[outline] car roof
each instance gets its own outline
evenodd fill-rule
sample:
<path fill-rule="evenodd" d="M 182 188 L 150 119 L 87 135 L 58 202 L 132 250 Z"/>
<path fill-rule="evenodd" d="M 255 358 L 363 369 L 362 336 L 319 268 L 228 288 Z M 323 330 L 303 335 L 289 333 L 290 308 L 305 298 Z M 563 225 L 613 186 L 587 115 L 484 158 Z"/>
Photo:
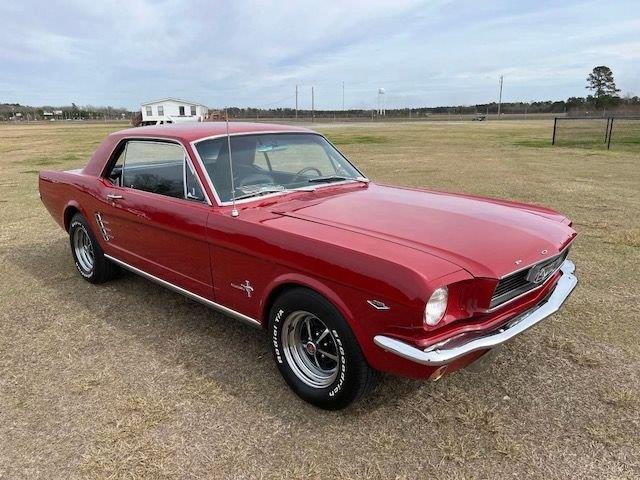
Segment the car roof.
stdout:
<path fill-rule="evenodd" d="M 227 122 L 194 122 L 192 123 L 180 123 L 131 128 L 115 132 L 110 135 L 121 137 L 156 137 L 180 140 L 187 143 L 209 137 L 226 134 L 227 130 Z M 229 122 L 228 126 L 230 134 L 273 133 L 287 132 L 300 133 L 317 133 L 309 129 L 302 127 L 289 125 L 262 123 L 236 122 Z"/>

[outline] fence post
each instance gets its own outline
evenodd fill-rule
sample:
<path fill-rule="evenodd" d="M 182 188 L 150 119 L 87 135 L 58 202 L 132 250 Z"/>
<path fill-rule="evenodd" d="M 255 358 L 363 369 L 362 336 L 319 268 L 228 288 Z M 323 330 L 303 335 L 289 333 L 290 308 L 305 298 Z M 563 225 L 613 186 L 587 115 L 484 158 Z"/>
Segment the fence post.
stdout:
<path fill-rule="evenodd" d="M 614 117 L 611 117 L 610 122 L 609 133 L 607 145 L 607 150 L 611 149 L 610 148 L 611 139 L 612 135 L 613 125 L 614 121 Z"/>
<path fill-rule="evenodd" d="M 557 124 L 557 117 L 554 117 L 554 123 L 552 139 L 552 145 L 555 145 L 556 130 Z"/>
<path fill-rule="evenodd" d="M 611 121 L 611 117 L 608 117 L 607 119 L 607 123 L 605 131 L 604 142 L 605 143 L 607 143 L 608 139 L 610 122 Z"/>

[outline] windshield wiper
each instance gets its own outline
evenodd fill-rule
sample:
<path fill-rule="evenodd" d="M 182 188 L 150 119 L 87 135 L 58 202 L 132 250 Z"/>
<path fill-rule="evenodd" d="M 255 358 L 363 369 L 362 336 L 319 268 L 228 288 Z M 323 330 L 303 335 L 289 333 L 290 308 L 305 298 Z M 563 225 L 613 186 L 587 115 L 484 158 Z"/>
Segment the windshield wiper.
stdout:
<path fill-rule="evenodd" d="M 329 175 L 327 176 L 315 177 L 308 179 L 308 183 L 325 183 L 343 181 L 349 180 L 364 183 L 369 183 L 369 180 L 363 177 L 349 177 L 334 175 Z"/>
<path fill-rule="evenodd" d="M 238 200 L 259 196 L 272 193 L 277 193 L 286 191 L 287 189 L 283 187 L 262 187 L 252 192 L 244 194 L 245 195 L 236 196 L 235 199 Z"/>

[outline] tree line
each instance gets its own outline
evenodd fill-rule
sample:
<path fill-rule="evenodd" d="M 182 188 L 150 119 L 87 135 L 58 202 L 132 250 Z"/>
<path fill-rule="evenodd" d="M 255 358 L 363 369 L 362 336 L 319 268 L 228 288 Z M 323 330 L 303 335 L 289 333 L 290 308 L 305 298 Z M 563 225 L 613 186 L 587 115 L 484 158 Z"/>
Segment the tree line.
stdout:
<path fill-rule="evenodd" d="M 56 106 L 47 105 L 41 106 L 32 106 L 22 105 L 18 103 L 0 103 L 0 120 L 21 120 L 26 121 L 54 119 L 57 120 L 103 120 L 128 119 L 132 113 L 127 108 L 107 106 L 95 106 L 89 105 L 83 106 L 79 106 L 74 103 L 70 105 Z"/>
<path fill-rule="evenodd" d="M 572 97 L 562 101 L 502 102 L 500 108 L 501 114 L 561 114 L 589 116 L 603 116 L 608 114 L 629 115 L 640 115 L 640 97 L 628 95 L 621 98 L 611 70 L 608 66 L 597 66 L 588 74 L 586 88 L 591 93 L 584 97 Z M 99 120 L 130 119 L 136 113 L 123 108 L 92 106 L 77 106 L 74 102 L 69 106 L 47 106 L 35 107 L 4 103 L 0 105 L 0 120 L 40 120 L 48 118 L 79 120 Z M 319 118 L 330 118 L 351 117 L 372 118 L 377 114 L 371 109 L 327 110 L 296 110 L 292 108 L 270 108 L 230 107 L 226 109 L 230 118 L 307 118 L 313 116 Z M 498 114 L 498 102 L 469 105 L 387 109 L 385 117 L 426 117 L 433 114 L 466 115 Z M 44 115 L 46 113 L 60 112 L 55 115 Z"/>

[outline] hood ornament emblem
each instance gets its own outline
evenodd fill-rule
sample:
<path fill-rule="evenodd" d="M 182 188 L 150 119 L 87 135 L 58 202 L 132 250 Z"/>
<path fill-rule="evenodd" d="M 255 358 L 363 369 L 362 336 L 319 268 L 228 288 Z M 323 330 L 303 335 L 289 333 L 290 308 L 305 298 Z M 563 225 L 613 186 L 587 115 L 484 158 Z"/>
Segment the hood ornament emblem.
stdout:
<path fill-rule="evenodd" d="M 542 254 L 540 255 L 544 255 L 548 253 L 548 251 L 549 250 L 545 249 L 540 252 Z"/>
<path fill-rule="evenodd" d="M 247 298 L 251 298 L 252 293 L 254 290 L 249 281 L 250 280 L 244 280 L 246 281 L 242 284 L 236 284 L 232 283 L 230 284 L 233 288 L 244 291 L 246 293 L 247 297 Z"/>

